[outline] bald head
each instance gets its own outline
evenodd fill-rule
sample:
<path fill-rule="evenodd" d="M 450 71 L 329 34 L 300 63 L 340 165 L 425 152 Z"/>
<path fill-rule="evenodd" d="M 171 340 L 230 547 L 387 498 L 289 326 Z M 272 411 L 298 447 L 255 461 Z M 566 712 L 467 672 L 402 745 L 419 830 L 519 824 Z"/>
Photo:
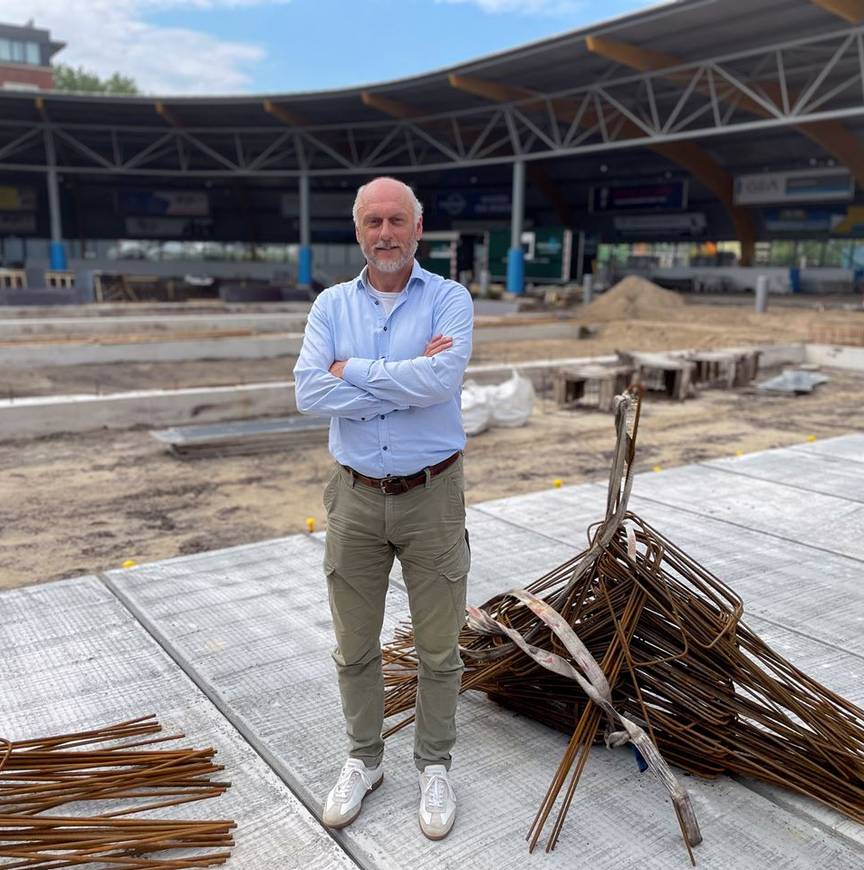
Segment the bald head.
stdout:
<path fill-rule="evenodd" d="M 410 209 L 415 225 L 422 216 L 423 208 L 413 191 L 407 184 L 391 177 L 379 177 L 358 188 L 352 210 L 353 220 L 356 227 L 359 223 L 360 213 L 367 201 L 385 201 L 403 203 Z"/>

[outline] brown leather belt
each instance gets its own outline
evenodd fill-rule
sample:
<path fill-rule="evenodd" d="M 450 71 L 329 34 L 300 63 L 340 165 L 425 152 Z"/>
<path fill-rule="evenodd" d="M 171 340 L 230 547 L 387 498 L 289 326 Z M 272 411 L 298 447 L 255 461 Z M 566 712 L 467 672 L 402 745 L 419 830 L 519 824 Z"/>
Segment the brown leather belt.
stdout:
<path fill-rule="evenodd" d="M 355 480 L 377 489 L 387 495 L 396 495 L 401 494 L 426 483 L 428 473 L 429 478 L 436 476 L 455 463 L 462 453 L 458 451 L 442 461 L 426 468 L 415 474 L 406 476 L 391 476 L 383 478 L 374 478 L 363 475 L 348 466 L 342 466 L 352 475 Z"/>

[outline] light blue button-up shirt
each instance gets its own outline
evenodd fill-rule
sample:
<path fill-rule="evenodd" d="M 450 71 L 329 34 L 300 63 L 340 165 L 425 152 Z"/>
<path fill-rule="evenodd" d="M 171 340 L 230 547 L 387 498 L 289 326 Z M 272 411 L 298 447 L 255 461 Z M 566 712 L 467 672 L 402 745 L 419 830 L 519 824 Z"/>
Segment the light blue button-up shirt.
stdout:
<path fill-rule="evenodd" d="M 441 461 L 464 447 L 465 437 L 461 416 L 461 391 L 464 371 L 472 351 L 473 303 L 467 290 L 459 284 L 422 269 L 415 261 L 408 283 L 388 317 L 368 286 L 365 268 L 356 279 L 328 288 L 317 297 L 308 316 L 302 348 L 294 370 L 296 405 L 301 413 L 331 417 L 329 444 L 331 454 L 340 463 L 371 477 L 410 474 Z M 453 347 L 430 358 L 422 355 L 431 337 L 440 334 L 453 338 Z M 330 374 L 329 369 L 334 360 L 347 360 L 343 380 Z"/>

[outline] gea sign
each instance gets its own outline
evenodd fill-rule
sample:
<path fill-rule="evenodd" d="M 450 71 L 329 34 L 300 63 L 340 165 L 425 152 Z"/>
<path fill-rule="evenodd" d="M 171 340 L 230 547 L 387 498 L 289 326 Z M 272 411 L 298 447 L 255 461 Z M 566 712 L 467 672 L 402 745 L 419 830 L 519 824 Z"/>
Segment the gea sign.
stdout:
<path fill-rule="evenodd" d="M 737 176 L 735 180 L 734 202 L 738 205 L 778 204 L 794 202 L 819 202 L 852 200 L 854 187 L 851 175 L 846 169 L 824 169 L 770 173 Z"/>

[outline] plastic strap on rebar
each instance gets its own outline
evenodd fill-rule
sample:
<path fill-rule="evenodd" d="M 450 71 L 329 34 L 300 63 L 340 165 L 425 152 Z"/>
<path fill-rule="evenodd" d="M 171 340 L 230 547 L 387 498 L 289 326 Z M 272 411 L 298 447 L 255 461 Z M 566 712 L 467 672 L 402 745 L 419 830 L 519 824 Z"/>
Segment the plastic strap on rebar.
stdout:
<path fill-rule="evenodd" d="M 612 704 L 611 690 L 602 669 L 572 628 L 561 615 L 545 602 L 525 590 L 515 589 L 508 594 L 527 606 L 555 633 L 584 673 L 585 677 L 561 656 L 526 642 L 519 632 L 502 624 L 479 608 L 468 607 L 470 627 L 489 633 L 504 634 L 541 666 L 578 683 L 589 699 L 600 707 L 610 719 L 619 721 L 624 730 L 607 735 L 607 746 L 619 746 L 629 741 L 637 748 L 669 794 L 681 818 L 689 845 L 698 845 L 702 837 L 687 789 L 678 782 L 657 748 L 641 727 L 617 711 Z"/>

